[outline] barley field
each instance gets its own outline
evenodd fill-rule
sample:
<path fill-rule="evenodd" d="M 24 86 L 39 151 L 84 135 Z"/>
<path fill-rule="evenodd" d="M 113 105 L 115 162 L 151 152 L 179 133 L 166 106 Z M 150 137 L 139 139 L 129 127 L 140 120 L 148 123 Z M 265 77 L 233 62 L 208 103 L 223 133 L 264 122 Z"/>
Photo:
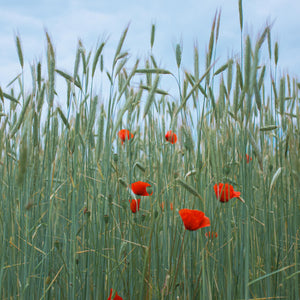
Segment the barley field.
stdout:
<path fill-rule="evenodd" d="M 52 39 L 47 31 L 45 59 L 31 64 L 29 76 L 24 71 L 25 66 L 20 35 L 15 37 L 20 73 L 6 86 L 0 89 L 1 106 L 0 139 L 0 236 L 1 240 L 0 299 L 7 299 L 196 299 L 300 299 L 299 268 L 300 206 L 300 132 L 299 81 L 288 74 L 278 71 L 280 59 L 278 43 L 273 41 L 269 25 L 255 39 L 244 32 L 242 9 L 240 5 L 241 44 L 237 48 L 239 55 L 219 61 L 217 45 L 220 31 L 220 12 L 213 17 L 208 50 L 194 48 L 194 65 L 189 71 L 182 67 L 182 45 L 176 44 L 173 63 L 178 71 L 173 73 L 159 64 L 160 59 L 154 55 L 156 26 L 152 25 L 149 31 L 149 53 L 145 59 L 133 59 L 125 48 L 129 27 L 122 32 L 112 61 L 107 61 L 103 52 L 110 40 L 101 40 L 96 49 L 88 50 L 79 40 L 73 70 L 62 70 L 57 63 Z M 171 82 L 176 87 L 170 91 L 165 88 L 166 82 Z M 100 84 L 106 93 L 98 93 Z"/>

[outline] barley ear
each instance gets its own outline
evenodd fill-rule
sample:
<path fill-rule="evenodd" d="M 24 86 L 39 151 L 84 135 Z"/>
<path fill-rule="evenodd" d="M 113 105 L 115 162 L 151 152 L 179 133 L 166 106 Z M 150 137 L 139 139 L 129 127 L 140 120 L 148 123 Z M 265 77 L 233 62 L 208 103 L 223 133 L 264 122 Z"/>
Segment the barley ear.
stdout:
<path fill-rule="evenodd" d="M 114 67 L 117 61 L 117 57 L 118 57 L 121 51 L 123 45 L 129 28 L 129 23 L 123 32 L 119 41 L 115 54 L 114 58 L 113 67 Z"/>
<path fill-rule="evenodd" d="M 152 50 L 153 46 L 155 38 L 155 31 L 156 27 L 155 24 L 152 24 L 151 29 L 151 33 L 150 44 Z"/>
<path fill-rule="evenodd" d="M 179 68 L 181 64 L 182 54 L 182 48 L 180 44 L 177 44 L 176 47 L 176 59 L 177 67 Z"/>
<path fill-rule="evenodd" d="M 275 62 L 275 66 L 277 66 L 278 60 L 278 42 L 275 43 L 274 56 Z"/>
<path fill-rule="evenodd" d="M 244 88 L 245 92 L 248 92 L 249 90 L 250 81 L 251 65 L 251 45 L 250 38 L 248 35 L 246 41 L 245 58 L 244 75 L 245 79 L 244 80 Z"/>
<path fill-rule="evenodd" d="M 24 65 L 23 54 L 20 40 L 19 36 L 16 36 L 16 43 L 18 56 L 20 64 L 23 70 Z"/>
<path fill-rule="evenodd" d="M 240 28 L 241 32 L 243 29 L 243 11 L 242 4 L 242 0 L 239 0 L 239 14 Z"/>

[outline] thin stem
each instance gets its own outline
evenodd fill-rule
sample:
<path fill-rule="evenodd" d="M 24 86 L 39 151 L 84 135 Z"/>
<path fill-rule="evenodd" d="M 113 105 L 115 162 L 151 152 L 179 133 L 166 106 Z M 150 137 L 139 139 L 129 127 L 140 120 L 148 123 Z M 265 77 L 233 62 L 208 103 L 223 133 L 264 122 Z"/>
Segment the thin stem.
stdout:
<path fill-rule="evenodd" d="M 175 275 L 173 280 L 172 287 L 174 286 L 174 290 L 176 287 L 176 280 L 178 272 L 179 266 L 181 262 L 181 259 L 183 247 L 185 235 L 187 230 L 185 230 L 183 235 L 181 244 L 179 256 L 178 261 L 176 268 Z"/>

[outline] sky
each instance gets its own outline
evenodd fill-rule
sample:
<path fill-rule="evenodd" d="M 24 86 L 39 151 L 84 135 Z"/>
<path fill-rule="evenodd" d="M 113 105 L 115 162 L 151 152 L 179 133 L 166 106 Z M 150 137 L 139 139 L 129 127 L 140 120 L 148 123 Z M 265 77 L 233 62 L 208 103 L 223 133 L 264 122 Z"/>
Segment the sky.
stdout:
<path fill-rule="evenodd" d="M 204 62 L 205 52 L 207 51 L 212 21 L 216 11 L 221 9 L 221 15 L 220 34 L 217 55 L 221 64 L 225 63 L 227 58 L 240 54 L 240 32 L 238 10 L 238 0 L 216 0 L 206 1 L 194 0 L 174 1 L 166 0 L 139 1 L 69 0 L 0 0 L 0 85 L 3 91 L 7 91 L 5 86 L 21 71 L 16 49 L 15 39 L 16 33 L 20 36 L 22 45 L 25 64 L 27 68 L 31 63 L 40 60 L 46 65 L 46 45 L 45 30 L 49 31 L 56 53 L 57 68 L 68 71 L 72 74 L 78 40 L 79 38 L 87 51 L 94 49 L 105 38 L 109 38 L 104 54 L 104 59 L 109 61 L 113 55 L 120 37 L 126 26 L 130 23 L 129 29 L 124 48 L 129 50 L 133 59 L 146 57 L 150 48 L 150 31 L 152 22 L 156 24 L 156 34 L 153 52 L 161 67 L 176 71 L 175 46 L 179 41 L 183 46 L 183 56 L 182 61 L 183 69 L 193 70 L 193 49 L 195 44 L 199 46 L 200 62 Z M 300 0 L 243 0 L 244 35 L 249 34 L 254 42 L 267 24 L 273 23 L 272 30 L 272 45 L 278 40 L 279 46 L 279 69 L 282 74 L 287 72 L 292 76 L 299 77 L 300 63 L 300 23 L 299 19 L 300 11 Z"/>

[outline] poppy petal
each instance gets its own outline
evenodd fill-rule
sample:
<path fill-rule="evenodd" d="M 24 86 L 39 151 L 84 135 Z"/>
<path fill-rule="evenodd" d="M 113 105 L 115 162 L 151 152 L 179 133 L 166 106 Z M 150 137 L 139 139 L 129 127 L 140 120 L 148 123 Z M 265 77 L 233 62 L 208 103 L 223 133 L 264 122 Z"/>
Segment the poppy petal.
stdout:
<path fill-rule="evenodd" d="M 114 300 L 123 300 L 123 298 L 118 295 L 116 291 L 115 296 L 113 299 Z M 108 299 L 106 300 L 111 300 L 113 290 L 111 288 L 110 290 L 110 294 Z"/>
<path fill-rule="evenodd" d="M 165 137 L 166 141 L 170 142 L 171 144 L 175 144 L 177 141 L 177 135 L 170 130 L 166 133 Z"/>
<path fill-rule="evenodd" d="M 118 134 L 118 135 L 121 140 L 122 146 L 123 144 L 126 140 L 129 140 L 133 138 L 135 136 L 131 133 L 130 132 L 130 131 L 126 129 L 123 129 L 119 131 Z"/>
<path fill-rule="evenodd" d="M 224 183 L 214 184 L 214 189 L 217 199 L 222 202 L 228 202 L 230 198 L 231 199 L 237 197 L 238 197 L 242 194 L 240 192 L 236 191 L 234 191 L 233 186 L 228 184 L 229 183 L 222 184 Z"/>
<path fill-rule="evenodd" d="M 247 153 L 246 156 L 246 160 L 248 165 L 250 162 L 251 160 L 252 162 L 252 157 L 250 157 Z"/>
<path fill-rule="evenodd" d="M 231 198 L 239 197 L 241 194 L 241 192 L 235 191 L 233 193 L 233 197 Z"/>
<path fill-rule="evenodd" d="M 210 226 L 210 222 L 209 220 L 202 211 L 197 210 L 185 209 L 181 209 L 180 211 L 179 209 L 179 213 L 186 229 L 187 230 L 194 231 L 199 229 L 200 228 Z"/>
<path fill-rule="evenodd" d="M 140 181 L 138 181 L 131 184 L 131 186 L 132 192 L 137 195 L 144 196 L 150 196 L 153 194 L 153 190 L 151 194 L 148 193 L 146 188 L 149 187 L 151 187 L 152 186 L 148 183 Z"/>
<path fill-rule="evenodd" d="M 210 221 L 210 219 L 208 217 L 204 216 L 204 218 L 201 224 L 201 228 L 207 227 L 211 226 Z"/>
<path fill-rule="evenodd" d="M 130 204 L 130 208 L 132 212 L 132 213 L 136 213 L 138 210 L 139 212 L 140 204 L 141 199 L 131 199 L 133 200 L 129 200 Z"/>

